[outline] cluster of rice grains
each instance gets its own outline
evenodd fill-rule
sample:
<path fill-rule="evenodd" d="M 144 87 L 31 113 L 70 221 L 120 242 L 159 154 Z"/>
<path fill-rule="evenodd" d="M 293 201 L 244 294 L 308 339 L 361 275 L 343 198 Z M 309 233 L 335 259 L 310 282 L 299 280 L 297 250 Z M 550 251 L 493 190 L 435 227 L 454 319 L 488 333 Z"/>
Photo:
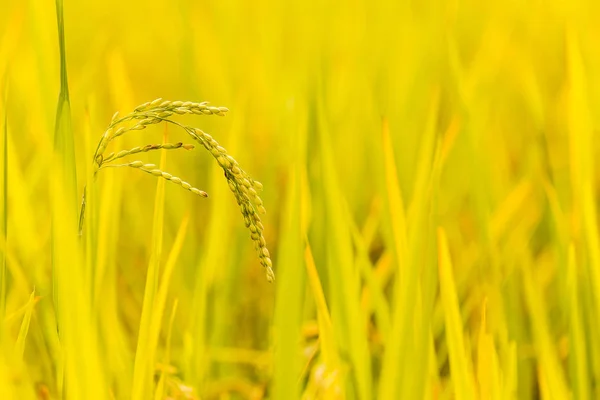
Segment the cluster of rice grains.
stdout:
<path fill-rule="evenodd" d="M 216 115 L 224 116 L 228 109 L 224 107 L 210 107 L 206 102 L 200 103 L 176 101 L 164 101 L 160 98 L 139 106 L 131 113 L 123 117 L 119 117 L 118 112 L 114 115 L 110 124 L 99 143 L 94 156 L 94 176 L 100 169 L 112 167 L 131 167 L 170 181 L 199 196 L 208 197 L 207 193 L 192 186 L 183 180 L 157 168 L 155 164 L 147 164 L 140 161 L 135 161 L 112 165 L 113 161 L 132 155 L 153 150 L 164 149 L 168 150 L 179 149 L 191 150 L 195 147 L 189 144 L 177 143 L 158 144 L 142 146 L 105 155 L 106 148 L 111 141 L 129 131 L 145 129 L 149 125 L 165 122 L 179 126 L 211 153 L 223 170 L 229 186 L 237 201 L 244 219 L 246 227 L 250 230 L 261 263 L 265 269 L 267 280 L 272 283 L 274 276 L 270 256 L 263 233 L 264 228 L 259 215 L 266 212 L 258 192 L 262 190 L 262 184 L 252 179 L 240 166 L 235 159 L 208 134 L 199 129 L 184 125 L 169 118 L 176 114 Z M 82 221 L 85 208 L 85 194 L 82 206 Z"/>

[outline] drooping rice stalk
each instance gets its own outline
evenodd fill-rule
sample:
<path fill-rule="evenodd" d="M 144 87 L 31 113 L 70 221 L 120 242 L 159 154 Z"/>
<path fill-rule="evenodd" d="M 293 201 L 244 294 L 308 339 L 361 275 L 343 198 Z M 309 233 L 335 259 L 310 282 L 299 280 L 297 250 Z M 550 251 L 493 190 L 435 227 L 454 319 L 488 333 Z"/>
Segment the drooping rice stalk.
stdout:
<path fill-rule="evenodd" d="M 159 98 L 153 101 L 145 103 L 135 108 L 133 112 L 122 117 L 117 112 L 113 116 L 111 122 L 99 142 L 93 158 L 94 168 L 94 177 L 102 168 L 117 167 L 129 167 L 138 169 L 176 184 L 193 193 L 202 197 L 208 197 L 207 193 L 194 187 L 180 178 L 159 169 L 153 164 L 146 164 L 141 161 L 136 161 L 119 164 L 107 164 L 113 161 L 138 153 L 162 149 L 167 150 L 184 149 L 191 150 L 194 146 L 180 142 L 174 144 L 170 143 L 140 146 L 127 150 L 123 150 L 105 155 L 108 145 L 115 139 L 130 131 L 144 130 L 147 126 L 164 122 L 179 126 L 211 153 L 223 171 L 227 182 L 240 208 L 246 226 L 249 230 L 260 260 L 269 282 L 275 281 L 272 263 L 263 233 L 264 227 L 259 215 L 267 212 L 258 193 L 263 187 L 261 183 L 252 179 L 249 174 L 242 169 L 237 161 L 210 135 L 199 129 L 184 125 L 171 119 L 175 115 L 183 115 L 187 114 L 224 116 L 229 109 L 222 107 L 214 107 L 205 102 L 201 103 L 163 100 Z M 79 222 L 79 230 L 81 235 L 84 220 L 86 201 L 86 193 L 84 189 Z"/>

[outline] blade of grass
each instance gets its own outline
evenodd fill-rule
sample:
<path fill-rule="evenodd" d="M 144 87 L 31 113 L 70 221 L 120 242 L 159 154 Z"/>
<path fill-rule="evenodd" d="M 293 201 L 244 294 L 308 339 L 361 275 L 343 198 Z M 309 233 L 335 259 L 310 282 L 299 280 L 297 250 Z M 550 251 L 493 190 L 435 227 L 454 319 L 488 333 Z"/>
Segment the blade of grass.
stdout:
<path fill-rule="evenodd" d="M 7 170 L 10 175 L 6 178 L 10 181 L 10 194 L 7 189 L 7 208 L 9 199 L 19 199 L 10 203 L 10 215 L 7 219 L 7 235 L 10 228 L 10 221 L 19 221 L 19 235 L 11 235 L 11 244 L 6 250 L 6 265 L 11 282 L 10 289 L 19 291 L 23 295 L 28 295 L 33 284 L 47 280 L 46 272 L 35 271 L 32 277 L 24 270 L 19 273 L 26 279 L 19 278 L 15 267 L 11 266 L 11 257 L 10 252 L 19 252 L 19 249 L 28 248 L 21 261 L 22 266 L 34 264 L 40 259 L 35 256 L 43 251 L 39 242 L 30 240 L 35 237 L 39 226 L 35 228 L 41 215 L 32 213 L 35 208 L 32 197 L 28 194 L 32 184 L 22 170 L 20 160 L 15 156 L 18 152 L 19 145 L 10 134 L 10 129 L 7 134 Z"/>
<path fill-rule="evenodd" d="M 504 373 L 503 378 L 503 389 L 502 399 L 513 399 L 517 398 L 518 388 L 517 390 L 518 380 L 518 374 L 517 351 L 517 344 L 513 341 L 509 343 L 509 344 L 503 369 Z"/>
<path fill-rule="evenodd" d="M 125 304 L 118 282 L 136 269 L 127 268 L 126 272 L 121 274 L 120 265 L 128 265 L 128 260 L 124 259 L 119 245 L 124 242 L 120 239 L 120 229 L 123 219 L 123 213 L 133 215 L 127 212 L 127 207 L 122 207 L 123 187 L 123 180 L 128 178 L 125 174 L 111 173 L 105 174 L 94 183 L 94 169 L 91 163 L 85 161 L 88 186 L 85 188 L 86 196 L 86 212 L 84 228 L 84 238 L 86 242 L 86 269 L 91 287 L 92 309 L 102 322 L 99 326 L 99 335 L 104 357 L 104 363 L 111 366 L 108 379 L 112 382 L 112 389 L 116 399 L 131 394 L 134 353 L 129 341 L 129 330 L 125 327 L 130 317 L 123 314 Z M 96 108 L 90 100 L 83 130 L 86 154 L 93 154 L 96 144 L 92 139 L 93 135 L 91 127 Z M 128 226 L 127 233 L 128 237 L 135 235 Z M 136 199 L 131 199 L 131 203 L 136 203 Z"/>
<path fill-rule="evenodd" d="M 427 358 L 422 356 L 427 350 L 427 340 L 437 288 L 435 248 L 436 195 L 440 171 L 440 146 L 436 138 L 439 108 L 439 88 L 435 87 L 432 92 L 423 134 L 419 147 L 419 154 L 412 200 L 408 212 L 408 233 L 410 270 L 406 275 L 406 281 L 402 290 L 404 298 L 402 304 L 409 305 L 412 299 L 416 305 L 405 312 L 404 326 L 405 342 L 404 347 L 408 350 L 405 360 L 406 365 L 410 365 L 413 375 L 404 374 L 400 394 L 401 398 L 423 398 L 427 375 Z"/>
<path fill-rule="evenodd" d="M 89 288 L 84 271 L 80 244 L 77 239 L 77 194 L 76 165 L 74 151 L 74 138 L 72 129 L 67 74 L 63 9 L 63 0 L 56 0 L 56 10 L 60 55 L 60 91 L 56 113 L 54 147 L 51 180 L 52 254 L 53 295 L 64 362 L 58 361 L 58 378 L 59 396 L 76 399 L 81 397 L 104 399 L 108 397 L 108 386 L 105 381 L 105 372 L 99 355 L 96 326 L 96 322 L 90 308 Z M 60 375 L 64 366 L 64 377 Z"/>
<path fill-rule="evenodd" d="M 527 307 L 529 312 L 534 345 L 538 363 L 538 371 L 545 384 L 547 385 L 549 398 L 556 399 L 564 399 L 569 397 L 569 393 L 559 360 L 557 350 L 554 345 L 545 315 L 547 309 L 543 301 L 537 285 L 533 280 L 531 271 L 532 265 L 528 262 L 522 269 L 524 294 Z"/>
<path fill-rule="evenodd" d="M 215 201 L 210 204 L 209 213 L 211 217 L 206 232 L 206 238 L 201 247 L 201 251 L 196 262 L 193 293 L 191 306 L 194 311 L 187 334 L 188 347 L 187 345 L 185 379 L 201 393 L 205 387 L 205 383 L 210 374 L 210 360 L 205 356 L 209 351 L 209 337 L 214 327 L 211 317 L 214 311 L 212 305 L 214 298 L 213 290 L 218 273 L 218 269 L 223 265 L 229 262 L 229 252 L 227 247 L 223 245 L 223 238 L 230 234 L 231 219 L 236 216 L 230 204 L 224 201 Z M 222 181 L 223 171 L 217 166 L 212 164 L 210 193 L 212 198 L 225 198 L 229 195 L 227 187 Z"/>
<path fill-rule="evenodd" d="M 215 380 L 225 379 L 238 374 L 238 365 L 215 363 L 210 364 L 206 356 L 208 348 L 227 347 L 237 340 L 237 331 L 230 328 L 237 323 L 237 317 L 232 314 L 231 310 L 241 305 L 239 301 L 243 283 L 241 278 L 246 273 L 241 262 L 241 252 L 231 250 L 231 246 L 223 246 L 223 237 L 235 238 L 239 222 L 236 218 L 239 214 L 233 201 L 213 202 L 210 213 L 211 225 L 210 234 L 202 248 L 200 268 L 204 270 L 196 275 L 198 291 L 194 293 L 194 301 L 198 301 L 202 304 L 198 310 L 198 328 L 204 331 L 193 339 L 198 341 L 194 350 L 195 365 L 199 367 L 202 374 L 191 375 L 192 382 L 198 382 L 197 387 L 202 395 L 205 390 L 210 391 L 201 379 L 208 378 Z M 244 135 L 247 122 L 244 116 L 239 114 L 234 117 L 229 130 L 227 144 L 229 152 L 236 153 L 245 142 Z M 223 180 L 223 170 L 218 166 L 212 170 L 210 194 L 215 198 L 225 199 L 230 196 L 222 191 L 229 191 Z M 245 101 L 238 100 L 242 105 Z M 206 346 L 202 351 L 202 346 Z"/>
<path fill-rule="evenodd" d="M 327 257 L 330 280 L 331 302 L 332 315 L 338 320 L 333 323 L 340 327 L 335 332 L 340 345 L 348 354 L 351 365 L 351 375 L 356 384 L 348 387 L 354 390 L 347 395 L 350 397 L 355 396 L 360 399 L 368 399 L 373 396 L 372 389 L 371 361 L 368 347 L 367 328 L 364 324 L 365 319 L 364 312 L 360 306 L 360 273 L 356 267 L 353 252 L 350 231 L 343 212 L 343 203 L 344 193 L 341 189 L 335 166 L 330 139 L 330 135 L 323 110 L 319 109 L 319 125 L 320 153 L 323 172 L 323 186 L 327 219 L 327 230 L 328 238 Z"/>
<path fill-rule="evenodd" d="M 7 195 L 8 171 L 8 118 L 6 110 L 6 95 L 4 95 L 4 102 L 0 107 L 4 112 L 2 133 L 0 153 L 1 158 L 0 163 L 1 168 L 0 175 L 0 199 L 1 203 L 0 212 L 0 238 L 1 242 L 0 257 L 0 321 L 4 320 L 6 309 L 7 281 L 6 255 L 8 232 L 7 228 L 8 214 L 8 199 Z"/>
<path fill-rule="evenodd" d="M 91 184 L 84 186 L 81 202 L 85 200 L 85 205 L 81 208 L 85 207 L 86 219 L 84 226 L 85 230 L 85 264 L 87 276 L 86 279 L 91 290 L 90 295 L 94 308 L 96 308 L 99 289 L 99 285 L 101 281 L 99 269 L 101 272 L 104 265 L 98 259 L 105 254 L 105 249 L 100 245 L 99 241 L 98 218 L 98 209 L 96 185 Z M 84 122 L 83 132 L 86 154 L 92 154 L 92 132 L 89 106 L 87 107 Z M 86 182 L 94 182 L 93 169 L 90 163 L 86 162 L 85 174 L 86 176 Z M 82 213 L 78 222 L 78 230 L 80 235 L 83 233 L 82 228 Z M 99 220 L 105 224 L 109 224 L 110 219 L 105 220 Z"/>
<path fill-rule="evenodd" d="M 178 302 L 177 298 L 173 303 L 170 320 L 169 320 L 167 336 L 166 341 L 166 347 L 164 359 L 163 363 L 164 367 L 161 372 L 159 380 L 155 393 L 154 400 L 160 400 L 164 399 L 165 395 L 165 382 L 167 375 L 167 370 L 170 365 L 171 361 L 171 346 L 173 326 L 177 310 Z"/>
<path fill-rule="evenodd" d="M 295 399 L 300 398 L 300 389 L 298 385 L 298 377 L 300 376 L 302 363 L 299 357 L 302 349 L 298 347 L 302 340 L 300 334 L 302 327 L 302 311 L 305 277 L 302 258 L 302 240 L 300 195 L 299 190 L 300 178 L 299 169 L 293 164 L 289 170 L 290 177 L 287 192 L 286 213 L 287 217 L 282 228 L 281 247 L 277 261 L 278 271 L 275 314 L 274 321 L 276 328 L 275 339 L 275 367 L 273 381 L 273 398 Z"/>
<path fill-rule="evenodd" d="M 582 312 L 584 304 L 580 301 L 586 288 L 579 284 L 578 268 L 575 250 L 575 244 L 571 243 L 567 250 L 566 260 L 560 262 L 566 263 L 566 274 L 562 275 L 566 278 L 566 292 L 567 312 L 569 320 L 569 372 L 575 398 L 580 399 L 590 399 L 589 375 L 585 333 L 585 318 L 589 318 L 588 313 Z M 567 239 L 568 230 L 565 225 L 565 217 L 562 211 L 556 190 L 553 186 L 546 182 L 544 186 L 548 200 L 555 229 L 556 245 L 561 251 Z M 587 276 L 587 269 L 582 275 Z"/>
<path fill-rule="evenodd" d="M 581 307 L 579 299 L 580 293 L 578 282 L 577 268 L 577 264 L 574 245 L 572 243 L 568 251 L 568 260 L 567 283 L 569 302 L 569 341 L 570 347 L 569 356 L 570 372 L 573 389 L 574 398 L 581 400 L 586 400 L 591 398 L 589 385 L 590 379 L 588 369 L 586 344 L 584 327 L 581 316 Z"/>
<path fill-rule="evenodd" d="M 402 321 L 404 311 L 402 301 L 402 286 L 406 280 L 406 271 L 410 269 L 408 262 L 408 249 L 407 228 L 404 204 L 397 174 L 396 163 L 394 157 L 388 122 L 384 119 L 382 129 L 382 145 L 384 154 L 385 172 L 385 178 L 393 240 L 393 250 L 396 257 L 395 289 L 393 302 L 392 333 L 389 338 L 394 338 L 391 342 L 386 344 L 387 349 L 383 359 L 382 372 L 379 387 L 379 397 L 383 399 L 390 399 L 399 398 L 399 381 L 402 375 L 403 363 L 402 355 L 404 351 L 402 340 L 404 325 Z"/>
<path fill-rule="evenodd" d="M 366 283 L 367 287 L 363 292 L 363 300 L 367 294 L 372 301 L 373 305 L 369 306 L 363 303 L 367 312 L 365 324 L 371 318 L 371 312 L 374 312 L 377 323 L 378 330 L 381 335 L 384 342 L 391 332 L 391 322 L 389 306 L 386 299 L 383 291 L 382 284 L 376 275 L 368 254 L 368 249 L 358 228 L 353 220 L 349 207 L 346 207 L 348 224 L 351 230 L 354 245 L 357 250 L 357 260 L 362 276 Z"/>
<path fill-rule="evenodd" d="M 189 213 L 183 219 L 166 262 L 163 273 L 160 280 L 160 286 L 154 302 L 153 308 L 152 319 L 150 330 L 150 340 L 148 346 L 148 358 L 153 367 L 155 364 L 155 356 L 158 344 L 162 321 L 172 274 L 182 248 L 187 231 L 187 227 L 189 222 Z"/>
<path fill-rule="evenodd" d="M 154 311 L 154 307 L 158 284 L 160 261 L 162 246 L 164 223 L 164 212 L 165 180 L 159 178 L 156 188 L 151 246 L 151 255 L 148 268 L 142 306 L 142 313 L 135 356 L 133 382 L 132 387 L 132 399 L 137 400 L 143 400 L 149 398 L 151 394 L 151 386 L 154 367 L 150 352 L 150 345 L 152 325 L 152 315 Z M 164 149 L 161 153 L 160 169 L 164 171 L 166 162 L 166 152 Z M 165 134 L 164 141 L 166 144 L 166 127 L 165 125 Z"/>
<path fill-rule="evenodd" d="M 446 235 L 443 228 L 438 228 L 438 249 L 441 298 L 444 306 L 446 338 L 450 357 L 450 365 L 452 382 L 457 400 L 464 400 L 475 399 L 474 389 L 473 391 L 474 382 L 466 352 L 462 321 L 460 313 L 460 305 L 456 293 L 452 269 L 452 265 Z"/>
<path fill-rule="evenodd" d="M 441 385 L 441 381 L 439 373 L 439 369 L 437 367 L 437 357 L 435 349 L 435 342 L 430 328 L 428 335 L 428 347 L 427 356 L 429 360 L 428 365 L 428 385 L 426 385 L 426 389 L 424 394 L 424 398 L 430 399 L 439 397 L 436 395 L 439 393 Z"/>
<path fill-rule="evenodd" d="M 598 229 L 595 196 L 595 174 L 594 157 L 595 141 L 594 128 L 589 101 L 589 84 L 580 46 L 580 38 L 576 27 L 570 23 L 566 28 L 567 94 L 567 126 L 569 134 L 569 160 L 573 209 L 573 226 L 582 227 L 583 232 L 582 239 L 587 253 L 586 274 L 592 300 L 591 312 L 595 313 L 595 318 L 589 318 L 590 329 L 597 329 L 600 318 L 600 235 Z M 596 347 L 598 342 L 594 340 L 590 344 L 590 363 L 596 380 L 600 375 L 600 358 Z"/>
<path fill-rule="evenodd" d="M 437 182 L 440 171 L 440 145 L 435 141 L 439 99 L 437 89 L 432 96 L 423 139 L 420 145 L 420 153 L 413 196 L 409 213 L 409 221 L 406 221 L 402 197 L 398 181 L 390 131 L 387 121 L 383 123 L 383 148 L 385 160 L 386 190 L 387 189 L 394 248 L 397 259 L 396 284 L 393 303 L 394 310 L 393 331 L 384 361 L 380 391 L 380 397 L 393 398 L 423 398 L 428 372 L 428 359 L 421 356 L 428 348 L 428 335 L 434 298 L 437 284 L 435 274 L 431 271 L 435 264 L 435 260 L 428 248 L 435 248 L 434 221 L 434 194 L 437 190 Z"/>
<path fill-rule="evenodd" d="M 502 393 L 500 381 L 500 368 L 495 348 L 493 336 L 487 332 L 487 297 L 482 305 L 481 318 L 481 323 L 478 340 L 477 373 L 477 377 L 479 385 L 479 398 L 484 399 L 502 399 Z"/>
<path fill-rule="evenodd" d="M 71 112 L 67 73 L 65 41 L 63 9 L 63 0 L 56 0 L 56 8 L 58 28 L 58 36 L 60 52 L 60 91 L 57 108 L 56 116 L 54 145 L 55 149 L 62 161 L 65 184 L 66 196 L 70 201 L 74 201 L 77 195 L 77 185 L 73 130 L 71 124 Z M 76 213 L 76 208 L 71 212 Z"/>
<path fill-rule="evenodd" d="M 304 256 L 309 284 L 313 295 L 316 307 L 319 330 L 319 343 L 324 363 L 328 372 L 339 373 L 341 369 L 340 359 L 337 346 L 335 339 L 334 330 L 326 301 L 310 246 L 307 239 Z"/>
<path fill-rule="evenodd" d="M 16 352 L 18 356 L 22 358 L 24 354 L 25 346 L 25 342 L 29 331 L 30 323 L 36 301 L 35 294 L 35 288 L 32 292 L 26 305 L 25 314 L 22 321 L 16 343 Z"/>

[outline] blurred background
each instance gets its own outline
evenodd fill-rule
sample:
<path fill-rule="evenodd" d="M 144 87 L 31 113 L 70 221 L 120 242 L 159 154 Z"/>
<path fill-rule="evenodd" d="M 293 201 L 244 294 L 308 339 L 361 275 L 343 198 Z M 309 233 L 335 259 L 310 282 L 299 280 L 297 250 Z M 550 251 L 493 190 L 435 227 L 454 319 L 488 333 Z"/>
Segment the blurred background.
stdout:
<path fill-rule="evenodd" d="M 278 399 L 418 399 L 599 398 L 600 245 L 597 220 L 600 105 L 600 6 L 592 1 L 348 1 L 143 1 L 64 2 L 64 35 L 71 129 L 66 137 L 57 126 L 61 66 L 55 2 L 7 0 L 0 15 L 0 125 L 2 129 L 2 315 L 0 387 L 1 398 Z M 262 196 L 267 212 L 262 218 L 277 280 L 268 284 L 238 206 L 216 161 L 181 129 L 163 124 L 128 133 L 110 143 L 109 152 L 168 141 L 196 144 L 196 149 L 141 153 L 127 158 L 155 164 L 210 194 L 206 200 L 133 168 L 102 169 L 91 184 L 92 155 L 114 113 L 129 114 L 138 105 L 159 97 L 228 107 L 227 116 L 176 116 L 176 120 L 211 134 L 264 188 Z M 56 217 L 65 206 L 55 194 L 53 155 L 62 137 L 74 144 L 74 159 L 64 164 L 77 175 L 77 206 L 86 184 L 96 188 L 83 236 L 75 240 L 75 225 Z M 53 247 L 64 236 L 71 240 L 59 258 Z M 71 322 L 58 330 L 60 312 Z"/>

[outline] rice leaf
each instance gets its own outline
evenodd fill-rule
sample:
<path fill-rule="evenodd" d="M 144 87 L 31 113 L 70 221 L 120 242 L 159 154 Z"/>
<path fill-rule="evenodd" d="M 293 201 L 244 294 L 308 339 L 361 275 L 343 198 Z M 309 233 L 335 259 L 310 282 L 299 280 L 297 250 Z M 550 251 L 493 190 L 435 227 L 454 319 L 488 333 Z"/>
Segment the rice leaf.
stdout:
<path fill-rule="evenodd" d="M 165 180 L 158 180 L 154 203 L 153 226 L 151 242 L 151 254 L 146 279 L 142 308 L 142 315 L 140 323 L 137 348 L 135 356 L 133 381 L 131 399 L 147 399 L 151 394 L 151 387 L 154 370 L 154 361 L 151 346 L 151 338 L 153 315 L 155 311 L 155 305 L 159 279 L 159 272 L 162 249 L 164 222 L 164 212 Z M 166 150 L 162 150 L 161 155 L 160 168 L 164 169 L 166 162 Z M 165 126 L 165 143 L 167 132 Z"/>
<path fill-rule="evenodd" d="M 446 235 L 443 229 L 439 227 L 438 232 L 438 257 L 440 280 L 440 289 L 444 310 L 446 325 L 446 340 L 449 349 L 451 376 L 456 398 L 463 400 L 475 399 L 474 387 L 474 383 L 469 362 L 467 356 L 463 331 L 463 326 L 460 311 L 460 305 L 458 301 L 454 280 L 450 255 Z"/>
<path fill-rule="evenodd" d="M 29 298 L 29 300 L 26 305 L 25 312 L 20 328 L 15 347 L 17 355 L 22 358 L 24 354 L 26 341 L 29 330 L 30 324 L 31 319 L 36 301 L 35 294 L 35 288 Z"/>
<path fill-rule="evenodd" d="M 302 251 L 301 212 L 299 189 L 300 181 L 299 168 L 292 165 L 289 170 L 290 180 L 287 192 L 286 213 L 287 218 L 283 221 L 280 256 L 277 261 L 278 269 L 278 276 L 274 322 L 276 327 L 275 342 L 275 356 L 274 363 L 275 367 L 272 390 L 274 398 L 300 399 L 300 389 L 297 382 L 301 369 L 301 364 L 299 343 L 301 342 L 303 288 L 306 277 L 303 264 Z"/>
<path fill-rule="evenodd" d="M 327 234 L 329 242 L 327 249 L 327 264 L 328 274 L 337 278 L 330 281 L 331 301 L 331 312 L 338 320 L 333 322 L 340 327 L 335 332 L 340 345 L 347 350 L 351 366 L 352 382 L 356 382 L 348 387 L 354 390 L 348 393 L 349 397 L 355 396 L 360 399 L 367 399 L 372 397 L 371 360 L 369 354 L 367 334 L 367 328 L 364 324 L 365 319 L 364 312 L 360 307 L 359 297 L 360 291 L 360 275 L 353 256 L 351 233 L 343 211 L 343 200 L 344 192 L 341 190 L 333 156 L 333 148 L 330 141 L 331 134 L 323 115 L 319 116 L 320 161 L 323 169 L 323 191 L 327 221 Z"/>
<path fill-rule="evenodd" d="M 577 264 L 574 245 L 570 244 L 568 252 L 568 266 L 567 285 L 569 300 L 570 340 L 569 342 L 572 347 L 569 354 L 570 373 L 573 389 L 573 393 L 575 398 L 583 400 L 590 399 L 591 396 L 589 384 L 590 380 L 588 366 L 584 326 L 581 315 L 582 310 L 579 298 L 580 294 L 577 270 Z"/>
<path fill-rule="evenodd" d="M 479 398 L 486 399 L 502 399 L 501 374 L 498 358 L 495 348 L 494 338 L 491 334 L 487 332 L 487 299 L 485 299 L 482 308 L 481 326 L 479 331 L 478 344 L 477 371 L 477 377 L 479 385 Z"/>
<path fill-rule="evenodd" d="M 317 311 L 317 317 L 319 329 L 319 343 L 321 351 L 325 373 L 329 377 L 324 379 L 329 381 L 327 389 L 320 393 L 324 397 L 336 395 L 343 397 L 343 388 L 340 383 L 343 381 L 342 366 L 340 362 L 340 357 L 335 338 L 333 326 L 328 308 L 309 243 L 307 242 L 304 256 L 308 278 L 309 285 L 313 294 Z"/>
<path fill-rule="evenodd" d="M 1 243 L 0 254 L 0 321 L 4 320 L 6 309 L 7 285 L 7 272 L 6 259 L 8 227 L 8 173 L 8 118 L 5 106 L 0 105 L 4 112 L 1 143 L 0 152 L 1 161 L 0 162 L 0 200 L 2 205 L 0 207 L 0 239 Z M 4 99 L 4 104 L 6 104 L 6 99 Z"/>
<path fill-rule="evenodd" d="M 538 369 L 539 377 L 542 383 L 547 386 L 547 394 L 549 399 L 564 399 L 569 397 L 569 392 L 557 353 L 557 350 L 553 343 L 545 314 L 545 307 L 541 295 L 536 289 L 536 284 L 534 283 L 531 271 L 531 265 L 524 265 L 522 269 L 524 293 L 526 302 L 531 320 L 531 325 L 538 364 Z"/>
<path fill-rule="evenodd" d="M 170 320 L 169 319 L 168 330 L 166 340 L 166 347 L 164 359 L 163 363 L 165 367 L 162 370 L 160 376 L 159 381 L 156 388 L 154 398 L 156 400 L 162 400 L 165 396 L 165 388 L 167 376 L 167 369 L 170 365 L 171 359 L 171 350 L 173 326 L 178 305 L 178 298 L 173 303 Z"/>
<path fill-rule="evenodd" d="M 393 238 L 393 251 L 396 257 L 395 280 L 396 288 L 392 305 L 393 312 L 391 338 L 395 338 L 387 345 L 387 349 L 383 359 L 382 374 L 379 385 L 378 397 L 383 398 L 399 398 L 399 385 L 405 365 L 402 355 L 406 352 L 405 344 L 402 339 L 407 322 L 405 317 L 408 307 L 404 302 L 406 292 L 401 289 L 409 286 L 405 284 L 408 280 L 407 275 L 410 271 L 407 231 L 407 226 L 403 199 L 399 183 L 388 122 L 384 119 L 382 130 L 382 146 L 384 157 L 385 175 L 389 212 Z"/>

